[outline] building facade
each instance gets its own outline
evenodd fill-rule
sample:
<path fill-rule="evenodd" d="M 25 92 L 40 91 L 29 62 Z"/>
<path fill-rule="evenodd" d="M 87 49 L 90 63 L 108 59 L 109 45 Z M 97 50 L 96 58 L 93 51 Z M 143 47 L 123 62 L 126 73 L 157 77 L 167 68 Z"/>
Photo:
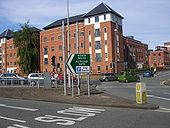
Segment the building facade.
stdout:
<path fill-rule="evenodd" d="M 155 50 L 156 51 L 150 52 L 149 59 L 149 67 L 151 68 L 156 68 L 154 67 L 159 68 L 165 69 L 170 67 L 170 63 L 169 52 L 167 49 L 167 47 L 161 46 L 157 46 Z"/>
<path fill-rule="evenodd" d="M 10 73 L 19 73 L 23 74 L 22 73 L 20 70 L 20 68 L 17 62 L 19 61 L 19 58 L 17 56 L 17 49 L 14 45 L 13 38 L 13 31 L 12 31 L 9 29 L 5 30 L 1 35 L 0 33 L 0 58 L 1 56 L 0 61 L 0 67 L 1 65 L 0 72 L 3 73 L 7 72 Z M 40 31 L 41 30 L 34 27 L 32 27 L 33 31 L 35 31 L 39 33 Z M 37 61 L 39 61 L 38 59 Z M 39 38 L 39 35 L 38 36 Z"/>
<path fill-rule="evenodd" d="M 131 36 L 125 37 L 124 35 L 124 42 L 125 50 L 124 54 L 125 58 L 126 68 L 130 68 L 131 69 L 136 68 L 140 69 L 149 67 L 148 66 L 148 54 L 147 56 L 148 45 L 143 43 L 142 42 L 135 39 L 133 38 L 135 37 Z"/>
<path fill-rule="evenodd" d="M 13 41 L 13 34 L 12 34 L 13 32 L 9 29 L 6 30 L 2 33 L 0 35 L 1 53 L 0 52 L 1 56 L 1 70 L 0 72 L 16 72 L 17 67 L 16 66 L 16 49 L 14 48 Z"/>
<path fill-rule="evenodd" d="M 123 17 L 116 12 L 107 5 L 102 2 L 100 5 L 85 14 L 74 16 L 69 18 L 70 22 L 70 51 L 68 51 L 67 36 L 67 30 L 66 18 L 64 19 L 58 20 L 54 22 L 43 28 L 45 30 L 40 33 L 40 66 L 42 72 L 46 71 L 48 72 L 52 72 L 54 67 L 51 64 L 51 59 L 54 55 L 56 59 L 56 63 L 60 63 L 60 67 L 58 70 L 62 73 L 63 67 L 63 53 L 62 30 L 62 21 L 64 21 L 64 41 L 66 47 L 64 51 L 67 59 L 68 57 L 68 52 L 73 53 L 87 53 L 91 54 L 91 72 L 94 74 L 108 72 L 115 72 L 115 64 L 117 64 L 117 72 L 124 70 L 124 63 L 123 38 L 122 21 Z M 76 43 L 76 35 L 78 35 L 78 46 Z M 76 29 L 76 25 L 77 27 L 79 29 Z M 114 56 L 116 52 L 116 57 Z"/>

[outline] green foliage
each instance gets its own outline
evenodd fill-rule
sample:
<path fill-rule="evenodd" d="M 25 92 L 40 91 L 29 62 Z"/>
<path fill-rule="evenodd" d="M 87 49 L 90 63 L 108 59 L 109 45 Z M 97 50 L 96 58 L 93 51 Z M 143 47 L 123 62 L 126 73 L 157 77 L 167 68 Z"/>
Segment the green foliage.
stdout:
<path fill-rule="evenodd" d="M 19 59 L 18 63 L 22 72 L 25 74 L 30 74 L 28 73 L 33 72 L 39 70 L 39 35 L 34 29 L 30 28 L 28 24 L 30 22 L 28 22 L 23 25 L 21 25 L 21 30 L 14 32 L 14 37 L 13 42 L 14 40 L 14 45 L 17 49 L 17 57 L 19 57 Z"/>

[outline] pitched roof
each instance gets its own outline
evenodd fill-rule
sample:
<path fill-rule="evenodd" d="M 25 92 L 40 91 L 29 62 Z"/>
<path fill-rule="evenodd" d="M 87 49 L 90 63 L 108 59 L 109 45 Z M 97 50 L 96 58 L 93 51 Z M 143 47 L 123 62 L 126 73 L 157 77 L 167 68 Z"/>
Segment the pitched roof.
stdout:
<path fill-rule="evenodd" d="M 49 29 L 63 25 L 62 24 L 62 22 L 63 20 L 65 25 L 67 22 L 67 18 L 63 18 L 65 19 L 61 19 L 54 22 L 50 24 L 43 28 L 45 30 Z M 81 17 L 85 14 L 80 14 L 82 15 L 72 16 L 74 17 L 69 17 L 69 23 L 71 24 L 77 22 L 81 22 L 85 20 Z"/>
<path fill-rule="evenodd" d="M 8 38 L 9 39 L 13 37 L 13 31 L 12 31 L 9 29 L 6 30 L 2 33 L 0 34 L 0 38 Z"/>
<path fill-rule="evenodd" d="M 107 5 L 104 3 L 99 4 L 97 7 L 96 7 L 84 15 L 83 17 L 88 17 L 101 14 L 110 12 L 118 16 L 123 19 L 125 19 L 123 17 L 111 8 Z"/>
<path fill-rule="evenodd" d="M 31 27 L 29 28 L 36 32 L 39 32 L 43 30 L 40 29 L 35 27 Z"/>

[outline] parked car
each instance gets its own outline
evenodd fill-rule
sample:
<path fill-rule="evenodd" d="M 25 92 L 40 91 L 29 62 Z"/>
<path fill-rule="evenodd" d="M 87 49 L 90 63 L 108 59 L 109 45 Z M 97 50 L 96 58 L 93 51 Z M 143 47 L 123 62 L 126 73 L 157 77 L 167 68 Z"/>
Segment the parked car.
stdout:
<path fill-rule="evenodd" d="M 62 74 L 58 74 L 57 79 L 57 83 L 63 83 L 64 81 L 64 75 Z M 73 76 L 73 82 L 77 82 L 77 77 L 75 76 Z M 66 81 L 68 81 L 68 75 L 66 75 Z"/>
<path fill-rule="evenodd" d="M 42 73 L 30 73 L 28 76 L 28 83 L 31 85 L 37 85 L 39 82 L 39 85 L 43 85 L 44 83 L 44 74 Z M 51 84 L 54 85 L 56 81 L 54 77 L 51 76 Z"/>
<path fill-rule="evenodd" d="M 140 81 L 140 77 L 136 74 L 132 72 L 124 71 L 126 72 L 120 72 L 120 74 L 118 76 L 118 81 L 121 82 L 135 82 Z"/>
<path fill-rule="evenodd" d="M 107 81 L 105 82 L 109 81 L 112 81 L 117 80 L 117 76 L 113 73 L 104 73 L 100 76 L 102 77 L 98 79 L 101 81 Z"/>
<path fill-rule="evenodd" d="M 28 82 L 28 80 L 22 76 L 18 74 L 14 73 L 3 73 L 5 74 L 1 74 L 0 79 L 0 83 L 3 85 L 11 84 L 11 85 L 15 84 L 20 85 L 27 84 Z"/>
<path fill-rule="evenodd" d="M 153 77 L 154 75 L 153 71 L 149 70 L 146 70 L 145 72 L 144 70 L 143 77 Z"/>

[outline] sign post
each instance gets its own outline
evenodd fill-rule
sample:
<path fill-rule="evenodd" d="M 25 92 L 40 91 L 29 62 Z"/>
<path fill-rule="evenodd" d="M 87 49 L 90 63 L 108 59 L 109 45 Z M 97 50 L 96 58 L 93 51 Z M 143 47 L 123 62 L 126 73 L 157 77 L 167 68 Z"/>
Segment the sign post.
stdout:
<path fill-rule="evenodd" d="M 67 61 L 67 65 L 69 69 L 72 74 L 78 74 L 87 73 L 88 77 L 88 80 L 89 79 L 90 67 L 90 54 L 71 54 L 68 59 Z M 90 93 L 89 80 L 88 81 L 87 79 L 88 85 L 88 96 L 90 96 Z"/>

